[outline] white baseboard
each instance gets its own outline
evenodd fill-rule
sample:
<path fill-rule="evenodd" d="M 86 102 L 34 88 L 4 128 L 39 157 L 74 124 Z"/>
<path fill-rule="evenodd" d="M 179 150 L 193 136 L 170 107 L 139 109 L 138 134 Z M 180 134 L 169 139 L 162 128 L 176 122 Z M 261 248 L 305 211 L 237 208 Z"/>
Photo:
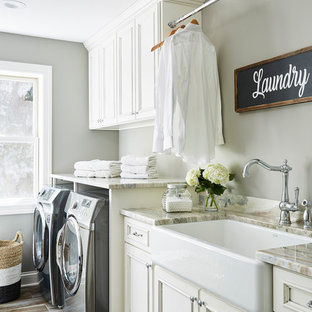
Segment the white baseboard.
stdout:
<path fill-rule="evenodd" d="M 25 272 L 22 272 L 21 277 L 21 286 L 34 286 L 38 285 L 39 281 L 39 280 L 38 276 L 37 271 L 29 271 Z"/>

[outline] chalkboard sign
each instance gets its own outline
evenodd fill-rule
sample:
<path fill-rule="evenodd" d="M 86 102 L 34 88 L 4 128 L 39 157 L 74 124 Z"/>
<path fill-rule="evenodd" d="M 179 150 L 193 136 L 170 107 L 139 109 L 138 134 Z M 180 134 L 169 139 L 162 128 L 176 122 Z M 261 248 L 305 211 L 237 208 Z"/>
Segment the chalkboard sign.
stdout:
<path fill-rule="evenodd" d="M 235 112 L 242 112 L 292 104 L 312 101 L 312 47 L 308 47 L 300 50 L 246 66 L 235 70 Z"/>

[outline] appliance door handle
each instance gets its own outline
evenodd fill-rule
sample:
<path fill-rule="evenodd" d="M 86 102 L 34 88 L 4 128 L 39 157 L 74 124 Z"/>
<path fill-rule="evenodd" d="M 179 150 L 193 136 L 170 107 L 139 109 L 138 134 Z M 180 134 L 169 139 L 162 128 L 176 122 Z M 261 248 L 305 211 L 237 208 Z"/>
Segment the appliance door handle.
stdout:
<path fill-rule="evenodd" d="M 83 263 L 83 252 L 81 236 L 80 231 L 80 227 L 75 217 L 71 215 L 71 216 L 68 217 L 67 221 L 64 226 L 64 233 L 62 251 L 62 275 L 64 283 L 65 288 L 69 295 L 74 296 L 77 292 L 79 288 L 81 280 L 82 275 Z M 65 245 L 66 239 L 66 231 L 65 229 L 67 225 L 67 223 L 71 223 L 75 231 L 75 234 L 77 239 L 78 265 L 78 270 L 77 277 L 72 287 L 67 287 L 71 285 L 67 277 L 65 262 L 64 251 L 66 247 Z"/>
<path fill-rule="evenodd" d="M 35 209 L 34 212 L 33 217 L 34 215 L 33 222 L 33 263 L 35 267 L 38 271 L 42 271 L 43 268 L 46 261 L 45 241 L 46 225 L 46 221 L 45 216 L 42 205 L 38 204 Z M 38 264 L 38 261 L 36 244 L 37 240 L 37 226 L 39 218 L 40 218 L 42 223 L 41 240 L 41 258 Z M 35 212 L 38 211 L 39 215 Z"/>
<path fill-rule="evenodd" d="M 64 234 L 64 229 L 65 225 L 63 225 L 61 229 L 58 231 L 56 243 L 56 258 L 57 264 L 59 268 L 62 278 L 63 281 L 63 270 L 62 265 L 63 261 L 62 260 L 63 256 L 62 247 L 64 242 L 63 238 Z"/>

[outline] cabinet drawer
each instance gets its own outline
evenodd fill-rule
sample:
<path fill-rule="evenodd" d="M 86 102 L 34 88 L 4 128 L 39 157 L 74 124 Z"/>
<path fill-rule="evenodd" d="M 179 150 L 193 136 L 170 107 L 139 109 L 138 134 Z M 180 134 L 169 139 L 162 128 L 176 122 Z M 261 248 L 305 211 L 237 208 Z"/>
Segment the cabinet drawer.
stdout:
<path fill-rule="evenodd" d="M 307 277 L 299 274 L 282 269 L 278 267 L 274 267 L 273 271 L 274 297 L 274 312 L 291 312 L 295 311 L 302 312 L 312 312 L 312 278 Z"/>
<path fill-rule="evenodd" d="M 133 220 L 129 218 L 125 218 L 124 225 L 124 232 L 125 238 L 124 238 L 126 242 L 142 249 L 148 251 L 150 251 L 150 238 L 151 226 L 141 222 Z"/>

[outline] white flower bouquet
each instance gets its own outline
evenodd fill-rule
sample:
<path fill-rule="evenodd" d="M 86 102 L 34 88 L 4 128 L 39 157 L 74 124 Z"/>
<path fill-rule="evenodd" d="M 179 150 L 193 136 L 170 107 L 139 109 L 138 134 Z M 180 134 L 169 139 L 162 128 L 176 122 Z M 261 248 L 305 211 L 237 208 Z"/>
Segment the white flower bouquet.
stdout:
<path fill-rule="evenodd" d="M 191 186 L 195 186 L 195 192 L 199 193 L 205 191 L 206 191 L 206 195 L 205 208 L 209 210 L 218 210 L 218 206 L 214 197 L 216 195 L 222 195 L 226 189 L 226 188 L 223 184 L 234 179 L 235 175 L 230 173 L 229 173 L 228 169 L 221 164 L 209 164 L 203 169 L 192 169 L 187 172 L 186 179 L 187 184 Z"/>

